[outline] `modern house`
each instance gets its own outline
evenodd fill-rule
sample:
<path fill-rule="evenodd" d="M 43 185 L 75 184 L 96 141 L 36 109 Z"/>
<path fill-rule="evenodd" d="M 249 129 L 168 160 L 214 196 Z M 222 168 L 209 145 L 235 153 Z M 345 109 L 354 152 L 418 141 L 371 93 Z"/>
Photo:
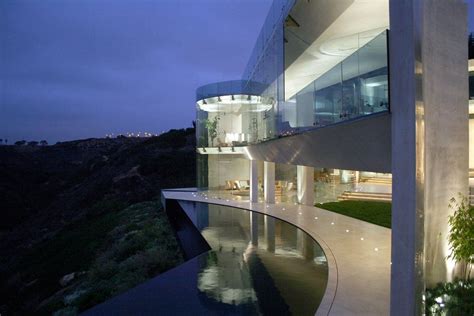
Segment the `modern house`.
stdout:
<path fill-rule="evenodd" d="M 474 146 L 469 146 L 469 136 L 474 133 L 473 123 L 469 119 L 474 111 L 468 92 L 467 11 L 463 0 L 274 0 L 242 77 L 236 80 L 205 85 L 197 90 L 196 104 L 197 170 L 197 191 L 167 191 L 163 193 L 169 212 L 175 212 L 171 205 L 177 200 L 183 209 L 207 208 L 206 214 L 185 212 L 217 254 L 227 247 L 222 234 L 227 228 L 248 231 L 248 244 L 231 247 L 239 262 L 239 271 L 249 271 L 249 278 L 255 282 L 256 272 L 248 259 L 252 250 L 275 254 L 285 235 L 283 225 L 271 221 L 276 219 L 292 224 L 317 242 L 319 249 L 308 252 L 302 233 L 295 232 L 295 257 L 324 258 L 326 278 L 323 293 L 318 302 L 316 314 L 414 315 L 423 313 L 424 288 L 438 282 L 451 280 L 456 272 L 454 263 L 446 258 L 449 253 L 447 238 L 450 199 L 460 193 L 469 195 L 469 170 L 474 168 Z M 392 226 L 390 230 L 319 209 L 313 204 L 340 200 L 392 201 Z M 236 305 L 236 295 L 242 300 L 260 299 L 258 286 L 246 286 L 235 281 L 247 279 L 220 275 L 208 269 L 201 270 L 200 289 L 221 303 Z M 292 298 L 275 279 L 278 296 L 290 306 Z M 264 264 L 266 273 L 271 276 L 277 269 L 278 256 Z M 224 207 L 232 207 L 250 211 L 247 215 L 235 215 Z M 221 230 L 200 229 L 221 222 Z M 214 260 L 223 262 L 231 258 L 217 255 Z M 214 289 L 220 286 L 227 289 L 226 295 Z M 223 225 L 236 220 L 241 227 Z M 260 225 L 256 214 L 266 214 Z M 285 254 L 283 245 L 279 253 Z"/>

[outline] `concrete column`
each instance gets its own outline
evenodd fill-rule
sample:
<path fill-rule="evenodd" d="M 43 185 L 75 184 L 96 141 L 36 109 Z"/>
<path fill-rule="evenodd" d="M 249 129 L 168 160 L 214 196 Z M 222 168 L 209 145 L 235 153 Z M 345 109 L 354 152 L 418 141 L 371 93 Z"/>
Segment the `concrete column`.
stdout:
<path fill-rule="evenodd" d="M 298 203 L 310 206 L 314 205 L 314 168 L 312 167 L 303 166 L 297 165 L 297 193 Z"/>
<path fill-rule="evenodd" d="M 450 199 L 457 196 L 459 192 L 468 197 L 469 143 L 469 132 L 468 83 L 464 78 L 468 77 L 468 58 L 464 40 L 467 36 L 467 12 L 465 4 L 460 1 L 433 1 L 426 3 L 423 30 L 425 43 L 422 45 L 424 81 L 423 89 L 424 99 L 424 169 L 425 236 L 424 241 L 425 263 L 425 275 L 426 285 L 432 287 L 441 281 L 451 281 L 454 275 L 454 262 L 445 258 L 450 254 L 449 245 L 447 241 L 449 230 L 447 219 L 453 210 L 449 209 L 447 205 Z M 431 28 L 438 23 L 435 31 Z M 442 57 L 446 58 L 442 62 L 438 61 Z M 451 13 L 446 16 L 445 12 Z M 446 59 L 448 53 L 450 57 Z"/>
<path fill-rule="evenodd" d="M 258 161 L 256 160 L 250 160 L 250 202 L 254 203 L 258 202 Z"/>
<path fill-rule="evenodd" d="M 275 163 L 271 162 L 264 161 L 264 194 L 265 202 L 268 203 L 275 203 Z"/>
<path fill-rule="evenodd" d="M 275 251 L 275 218 L 269 216 L 265 216 L 265 230 L 264 232 L 268 251 L 273 252 Z"/>
<path fill-rule="evenodd" d="M 390 103 L 392 118 L 392 253 L 391 280 L 391 315 L 415 315 L 424 314 L 422 297 L 425 287 L 451 279 L 452 264 L 445 259 L 449 252 L 447 241 L 448 224 L 447 217 L 450 213 L 448 206 L 449 200 L 460 192 L 467 195 L 468 187 L 468 111 L 467 51 L 466 47 L 467 29 L 466 7 L 462 0 L 443 1 L 431 0 L 390 0 Z"/>
<path fill-rule="evenodd" d="M 355 182 L 357 185 L 360 181 L 360 171 L 355 171 Z"/>

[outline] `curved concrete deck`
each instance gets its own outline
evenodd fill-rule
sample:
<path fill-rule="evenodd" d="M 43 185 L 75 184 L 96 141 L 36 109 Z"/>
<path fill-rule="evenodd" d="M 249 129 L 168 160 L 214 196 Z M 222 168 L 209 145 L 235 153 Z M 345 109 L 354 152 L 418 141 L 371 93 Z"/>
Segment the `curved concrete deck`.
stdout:
<path fill-rule="evenodd" d="M 389 229 L 314 207 L 284 203 L 270 204 L 227 199 L 220 199 L 211 195 L 204 195 L 188 190 L 163 190 L 162 194 L 165 199 L 188 201 L 216 204 L 245 209 L 269 215 L 288 222 L 300 228 L 312 236 L 322 247 L 327 257 L 329 270 L 328 283 L 324 297 L 316 315 L 389 315 L 390 305 L 390 282 L 391 230 Z"/>

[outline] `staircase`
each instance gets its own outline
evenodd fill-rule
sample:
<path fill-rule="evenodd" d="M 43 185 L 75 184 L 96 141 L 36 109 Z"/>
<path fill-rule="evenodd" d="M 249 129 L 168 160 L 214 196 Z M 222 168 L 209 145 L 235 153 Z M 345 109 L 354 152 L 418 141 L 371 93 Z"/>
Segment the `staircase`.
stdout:
<path fill-rule="evenodd" d="M 391 193 L 379 193 L 363 192 L 359 192 L 345 191 L 340 195 L 338 196 L 338 200 L 343 201 L 372 201 L 387 202 L 391 202 L 392 198 L 392 197 Z"/>

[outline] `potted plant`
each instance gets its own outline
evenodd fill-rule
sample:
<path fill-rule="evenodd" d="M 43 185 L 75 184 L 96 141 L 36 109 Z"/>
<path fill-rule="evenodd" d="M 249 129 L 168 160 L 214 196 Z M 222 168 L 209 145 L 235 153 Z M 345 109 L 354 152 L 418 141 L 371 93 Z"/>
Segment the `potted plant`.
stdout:
<path fill-rule="evenodd" d="M 448 240 L 451 252 L 448 258 L 453 259 L 456 263 L 460 265 L 461 275 L 462 279 L 466 281 L 470 280 L 472 267 L 474 263 L 474 208 L 470 206 L 467 198 L 461 194 L 459 194 L 459 200 L 452 198 L 450 202 L 450 208 L 454 209 L 454 213 L 448 217 L 448 222 L 450 226 L 450 230 Z"/>

